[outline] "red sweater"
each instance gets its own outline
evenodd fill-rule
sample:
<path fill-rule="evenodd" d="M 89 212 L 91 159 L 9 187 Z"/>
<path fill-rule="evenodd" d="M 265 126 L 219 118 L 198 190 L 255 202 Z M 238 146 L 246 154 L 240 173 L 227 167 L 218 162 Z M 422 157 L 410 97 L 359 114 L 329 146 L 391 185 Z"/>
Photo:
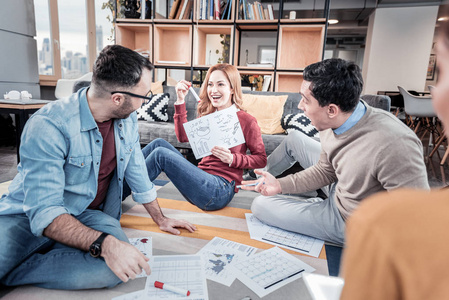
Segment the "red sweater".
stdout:
<path fill-rule="evenodd" d="M 243 174 L 243 169 L 253 169 L 266 167 L 267 158 L 261 134 L 260 129 L 255 118 L 241 109 L 237 113 L 246 143 L 233 147 L 229 149 L 233 155 L 233 160 L 231 166 L 223 162 L 212 154 L 203 158 L 198 165 L 199 168 L 210 174 L 220 176 L 224 178 L 230 182 L 234 180 L 236 186 L 241 183 Z M 187 112 L 185 104 L 175 105 L 175 111 L 174 118 L 176 135 L 179 142 L 189 142 L 184 129 L 183 124 L 187 122 Z M 246 155 L 249 148 L 251 155 Z M 238 192 L 237 187 L 234 192 Z"/>

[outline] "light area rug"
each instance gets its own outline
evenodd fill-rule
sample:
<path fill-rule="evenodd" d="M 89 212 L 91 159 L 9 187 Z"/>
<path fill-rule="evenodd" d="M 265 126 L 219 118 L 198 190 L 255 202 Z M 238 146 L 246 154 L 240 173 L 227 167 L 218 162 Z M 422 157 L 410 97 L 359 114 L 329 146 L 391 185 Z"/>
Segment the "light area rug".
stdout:
<path fill-rule="evenodd" d="M 140 237 L 152 237 L 153 255 L 195 254 L 215 236 L 256 247 L 260 249 L 267 249 L 273 247 L 272 245 L 250 239 L 244 214 L 251 211 L 243 208 L 227 207 L 219 211 L 207 212 L 203 211 L 185 201 L 159 198 L 159 203 L 164 214 L 171 218 L 184 219 L 196 225 L 198 229 L 194 234 L 182 229 L 181 234 L 177 236 L 160 231 L 142 205 L 135 205 L 130 198 L 124 202 L 124 213 L 121 220 L 124 231 L 129 238 Z M 37 300 L 44 299 L 49 300 L 100 299 L 109 299 L 143 289 L 145 284 L 145 278 L 139 278 L 120 285 L 111 289 L 102 289 L 75 291 L 49 290 L 30 286 L 24 286 L 11 289 L 5 292 L 0 292 L 0 298 L 6 300 L 24 299 Z M 213 281 L 207 280 L 209 299 L 216 300 L 241 299 L 248 296 L 252 299 L 261 299 L 237 279 L 229 288 Z M 264 297 L 263 300 L 286 299 L 312 299 L 308 292 L 302 279 L 299 279 Z M 296 252 L 288 250 L 287 251 L 316 269 L 317 274 L 328 275 L 328 271 L 324 247 L 319 258 L 302 255 Z M 6 192 L 7 184 L 0 184 L 1 193 Z"/>

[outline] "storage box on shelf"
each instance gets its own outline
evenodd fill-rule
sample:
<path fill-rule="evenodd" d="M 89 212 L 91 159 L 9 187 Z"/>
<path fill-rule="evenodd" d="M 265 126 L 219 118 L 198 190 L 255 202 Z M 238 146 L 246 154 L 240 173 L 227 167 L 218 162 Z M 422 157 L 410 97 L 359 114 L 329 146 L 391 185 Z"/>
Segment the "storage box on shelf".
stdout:
<path fill-rule="evenodd" d="M 181 17 L 183 1 L 187 8 L 190 3 L 183 0 L 176 0 L 178 7 L 173 10 L 174 1 L 153 0 L 154 4 L 154 10 L 153 19 L 140 22 L 133 19 L 121 19 L 117 24 L 117 43 L 133 49 L 142 48 L 154 51 L 152 55 L 152 61 L 158 70 L 166 69 L 165 79 L 169 78 L 171 70 L 178 70 L 178 76 L 184 76 L 191 81 L 198 70 L 203 70 L 218 62 L 217 48 L 221 47 L 219 39 L 213 47 L 209 44 L 212 39 L 208 35 L 229 35 L 229 53 L 221 57 L 220 61 L 229 59 L 229 63 L 235 64 L 243 75 L 272 75 L 270 91 L 298 92 L 302 79 L 302 71 L 307 65 L 321 60 L 323 50 L 325 26 L 325 19 L 321 17 L 322 12 L 314 12 L 313 18 L 302 16 L 299 4 L 283 0 L 267 2 L 248 0 L 229 0 L 222 9 L 218 16 L 211 20 L 207 17 L 202 15 L 204 4 L 211 0 L 193 0 L 189 19 L 176 18 L 177 12 Z M 258 16 L 249 18 L 248 11 L 244 12 L 244 2 L 248 10 L 250 4 L 259 9 Z M 296 19 L 285 19 L 290 11 L 296 11 Z M 268 60 L 260 54 L 262 50 L 270 53 Z M 158 5 L 164 9 L 158 10 Z M 262 64 L 268 62 L 272 64 Z"/>

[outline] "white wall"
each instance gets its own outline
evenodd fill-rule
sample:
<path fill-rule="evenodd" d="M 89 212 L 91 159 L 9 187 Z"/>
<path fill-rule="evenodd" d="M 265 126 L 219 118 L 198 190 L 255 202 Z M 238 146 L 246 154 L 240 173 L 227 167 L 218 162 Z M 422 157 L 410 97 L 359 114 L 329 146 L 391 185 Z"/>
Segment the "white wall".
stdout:
<path fill-rule="evenodd" d="M 434 33 L 438 7 L 434 6 L 379 8 L 370 16 L 364 62 L 363 75 L 365 82 L 364 94 L 375 94 L 379 91 L 397 91 L 397 86 L 401 85 L 407 89 L 421 91 L 425 90 L 426 75 Z"/>

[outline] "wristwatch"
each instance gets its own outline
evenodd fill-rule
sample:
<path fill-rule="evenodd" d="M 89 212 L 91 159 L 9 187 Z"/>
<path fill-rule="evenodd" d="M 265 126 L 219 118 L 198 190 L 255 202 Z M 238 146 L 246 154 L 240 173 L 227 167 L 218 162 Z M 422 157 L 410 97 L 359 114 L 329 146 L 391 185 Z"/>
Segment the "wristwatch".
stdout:
<path fill-rule="evenodd" d="M 109 234 L 103 232 L 98 238 L 98 239 L 93 242 L 90 246 L 89 251 L 91 256 L 95 258 L 99 257 L 101 254 L 101 250 L 102 252 L 101 246 L 104 240 Z"/>

